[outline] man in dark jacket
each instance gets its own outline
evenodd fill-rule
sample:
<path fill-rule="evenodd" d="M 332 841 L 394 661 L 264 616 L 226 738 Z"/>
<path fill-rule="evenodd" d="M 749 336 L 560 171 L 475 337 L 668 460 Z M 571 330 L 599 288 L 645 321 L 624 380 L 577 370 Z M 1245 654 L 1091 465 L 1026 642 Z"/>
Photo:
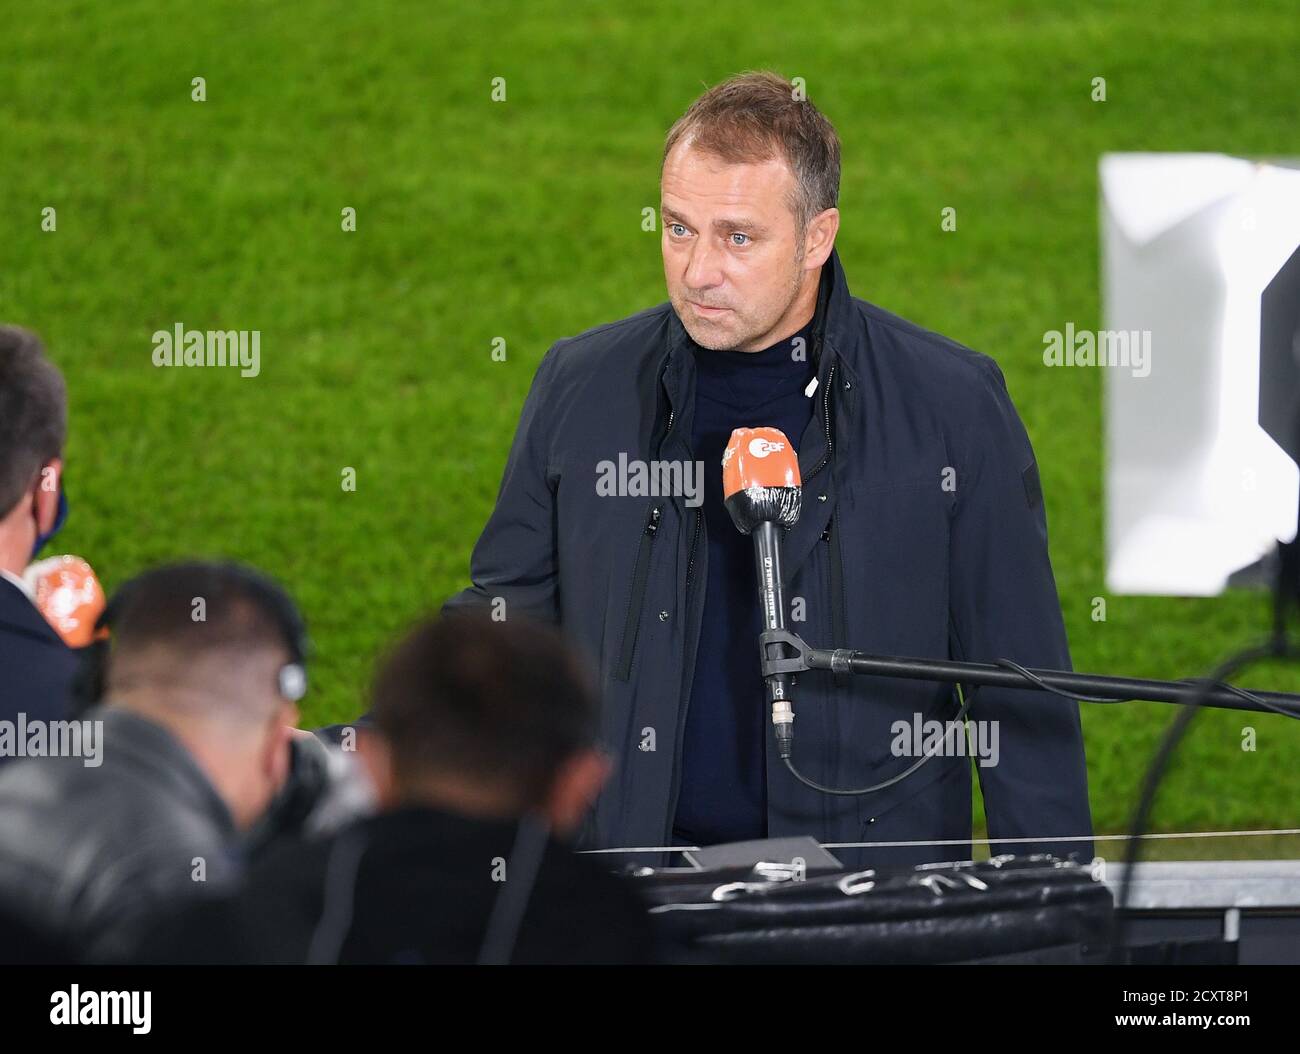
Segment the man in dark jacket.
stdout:
<path fill-rule="evenodd" d="M 88 959 L 121 955 L 149 915 L 171 896 L 222 886 L 238 874 L 244 834 L 259 820 L 285 781 L 297 699 L 303 683 L 300 632 L 288 600 L 271 583 L 243 568 L 221 564 L 179 564 L 150 571 L 122 587 L 107 612 L 113 636 L 104 679 L 105 701 L 67 724 L 83 729 L 78 750 L 15 762 L 0 772 L 0 910 L 9 909 Z"/>
<path fill-rule="evenodd" d="M 46 722 L 60 719 L 67 714 L 77 663 L 76 656 L 37 608 L 21 574 L 55 528 L 58 519 L 63 449 L 67 429 L 66 390 L 58 369 L 45 357 L 40 341 L 32 334 L 17 327 L 0 326 L 0 721 Z M 0 750 L 0 766 L 10 758 Z"/>
<path fill-rule="evenodd" d="M 304 963 L 642 963 L 654 960 L 657 951 L 646 911 L 623 882 L 566 845 L 608 772 L 608 759 L 595 747 L 600 711 L 590 678 L 553 628 L 522 618 L 499 623 L 472 613 L 427 623 L 414 629 L 386 661 L 377 678 L 370 721 L 358 740 L 382 789 L 384 809 L 330 837 L 282 844 L 254 867 L 236 895 L 188 906 L 161 920 L 135 956 L 146 962 Z"/>
<path fill-rule="evenodd" d="M 835 850 L 850 865 L 914 863 L 971 856 L 971 758 L 955 745 L 875 794 L 836 797 L 800 783 L 783 767 L 768 732 L 757 650 L 759 624 L 751 541 L 735 532 L 722 508 L 719 460 L 732 427 L 775 425 L 795 446 L 803 482 L 803 517 L 783 538 L 790 626 L 812 645 L 886 654 L 1070 668 L 1068 647 L 1048 554 L 1046 518 L 1033 451 L 995 361 L 852 296 L 836 251 L 840 147 L 832 126 L 791 84 L 772 74 L 745 74 L 706 92 L 669 131 L 661 179 L 662 247 L 670 302 L 556 343 L 544 357 L 524 405 L 495 508 L 473 552 L 470 589 L 447 602 L 450 609 L 486 603 L 502 614 L 526 613 L 559 623 L 598 663 L 604 697 L 604 739 L 618 764 L 583 837 L 590 847 L 651 847 L 809 834 L 830 843 L 930 843 Z M 970 701 L 982 744 L 998 744 L 977 766 L 995 851 L 1092 852 L 1085 761 L 1077 703 L 1037 691 L 981 688 Z M 861 788 L 891 780 L 935 747 L 901 733 L 954 719 L 959 709 L 951 685 L 814 673 L 800 675 L 794 696 L 795 766 L 806 778 L 833 788 Z"/>

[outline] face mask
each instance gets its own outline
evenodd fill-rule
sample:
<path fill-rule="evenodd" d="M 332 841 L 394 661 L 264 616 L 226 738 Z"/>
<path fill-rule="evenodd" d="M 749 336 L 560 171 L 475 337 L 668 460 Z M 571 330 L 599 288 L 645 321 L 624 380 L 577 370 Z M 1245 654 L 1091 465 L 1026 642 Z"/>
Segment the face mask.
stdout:
<path fill-rule="evenodd" d="M 64 491 L 60 489 L 56 519 L 50 530 L 43 534 L 38 533 L 32 552 L 31 560 L 34 561 L 44 547 L 63 528 L 68 516 L 68 504 Z"/>

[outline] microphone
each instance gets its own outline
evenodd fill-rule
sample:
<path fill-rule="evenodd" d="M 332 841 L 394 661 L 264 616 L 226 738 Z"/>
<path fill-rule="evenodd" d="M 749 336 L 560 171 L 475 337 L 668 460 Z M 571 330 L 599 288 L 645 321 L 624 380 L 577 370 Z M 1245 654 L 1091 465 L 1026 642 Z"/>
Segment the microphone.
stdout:
<path fill-rule="evenodd" d="M 802 503 L 802 488 L 797 458 L 785 434 L 774 428 L 738 428 L 732 433 L 722 459 L 724 503 L 738 531 L 754 538 L 759 600 L 765 630 L 785 630 L 785 602 L 781 571 L 781 530 L 790 528 L 798 522 Z M 794 716 L 790 692 L 793 677 L 779 672 L 765 677 L 766 693 L 780 758 L 789 759 L 792 753 Z M 775 652 L 763 655 L 767 658 L 785 657 L 785 645 L 770 644 Z"/>
<path fill-rule="evenodd" d="M 85 560 L 70 554 L 37 561 L 29 565 L 23 573 L 23 578 L 30 588 L 36 606 L 68 647 L 78 649 L 90 645 L 95 639 L 104 637 L 107 633 L 96 630 L 96 623 L 106 604 L 105 595 L 94 571 Z"/>

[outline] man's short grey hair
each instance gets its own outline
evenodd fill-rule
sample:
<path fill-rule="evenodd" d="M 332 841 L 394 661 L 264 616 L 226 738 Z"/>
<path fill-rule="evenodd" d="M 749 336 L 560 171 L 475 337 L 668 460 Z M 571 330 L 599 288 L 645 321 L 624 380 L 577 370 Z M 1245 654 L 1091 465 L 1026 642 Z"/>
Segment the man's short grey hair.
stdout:
<path fill-rule="evenodd" d="M 816 214 L 838 206 L 841 154 L 839 139 L 831 123 L 787 79 L 768 71 L 747 71 L 718 84 L 696 99 L 670 129 L 665 144 L 663 161 L 677 144 L 684 140 L 691 146 L 731 163 L 760 163 L 780 154 L 787 161 L 796 180 L 790 207 L 801 237 Z"/>

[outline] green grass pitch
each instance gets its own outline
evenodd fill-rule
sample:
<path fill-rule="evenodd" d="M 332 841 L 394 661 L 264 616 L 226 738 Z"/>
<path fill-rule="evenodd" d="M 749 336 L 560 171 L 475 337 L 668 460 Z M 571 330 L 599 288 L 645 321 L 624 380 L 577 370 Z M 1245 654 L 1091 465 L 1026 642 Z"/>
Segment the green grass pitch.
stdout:
<path fill-rule="evenodd" d="M 191 554 L 223 555 L 255 563 L 284 580 L 306 607 L 318 653 L 304 719 L 318 724 L 358 713 L 376 653 L 397 631 L 465 583 L 470 548 L 490 508 L 522 398 L 538 360 L 554 340 L 665 300 L 657 234 L 641 230 L 641 210 L 658 204 L 658 161 L 665 130 L 702 88 L 748 67 L 801 77 L 844 141 L 840 253 L 856 294 L 992 355 L 1000 362 L 1040 458 L 1057 579 L 1077 670 L 1159 677 L 1195 676 L 1266 628 L 1266 600 L 1249 592 L 1198 601 L 1109 596 L 1106 622 L 1092 621 L 1092 598 L 1103 595 L 1101 378 L 1096 370 L 1043 368 L 1041 335 L 1051 328 L 1100 326 L 1097 160 L 1104 151 L 1211 150 L 1255 156 L 1300 156 L 1300 22 L 1293 2 L 1061 5 L 1042 3 L 614 3 L 93 2 L 1 3 L 0 94 L 0 318 L 39 330 L 70 381 L 72 424 L 66 480 L 74 515 L 57 549 L 86 555 L 110 588 L 150 563 Z M 1300 727 L 1273 716 L 1202 714 L 1162 795 L 1157 826 L 1166 831 L 1300 826 Z M 1140 774 L 1174 709 L 1155 703 L 1083 708 L 1097 830 L 1122 831 Z M 190 328 L 261 330 L 262 374 L 152 367 L 150 334 L 180 321 Z M 1187 847 L 1189 855 L 1267 855 L 1257 841 Z M 1297 691 L 1300 673 L 1261 669 L 1242 683 Z M 958 231 L 941 232 L 940 209 L 957 208 Z M 1257 728 L 1257 751 L 1241 750 L 1243 725 Z M 41 231 L 43 208 L 57 209 L 57 231 Z M 341 231 L 342 208 L 356 209 L 356 232 Z M 1107 78 L 1106 102 L 1090 98 L 1095 76 Z M 191 99 L 193 78 L 205 78 L 206 102 Z M 490 99 L 495 77 L 505 78 L 506 102 Z M 506 341 L 507 361 L 492 361 L 493 339 Z M 346 467 L 358 474 L 354 494 L 340 485 Z"/>

